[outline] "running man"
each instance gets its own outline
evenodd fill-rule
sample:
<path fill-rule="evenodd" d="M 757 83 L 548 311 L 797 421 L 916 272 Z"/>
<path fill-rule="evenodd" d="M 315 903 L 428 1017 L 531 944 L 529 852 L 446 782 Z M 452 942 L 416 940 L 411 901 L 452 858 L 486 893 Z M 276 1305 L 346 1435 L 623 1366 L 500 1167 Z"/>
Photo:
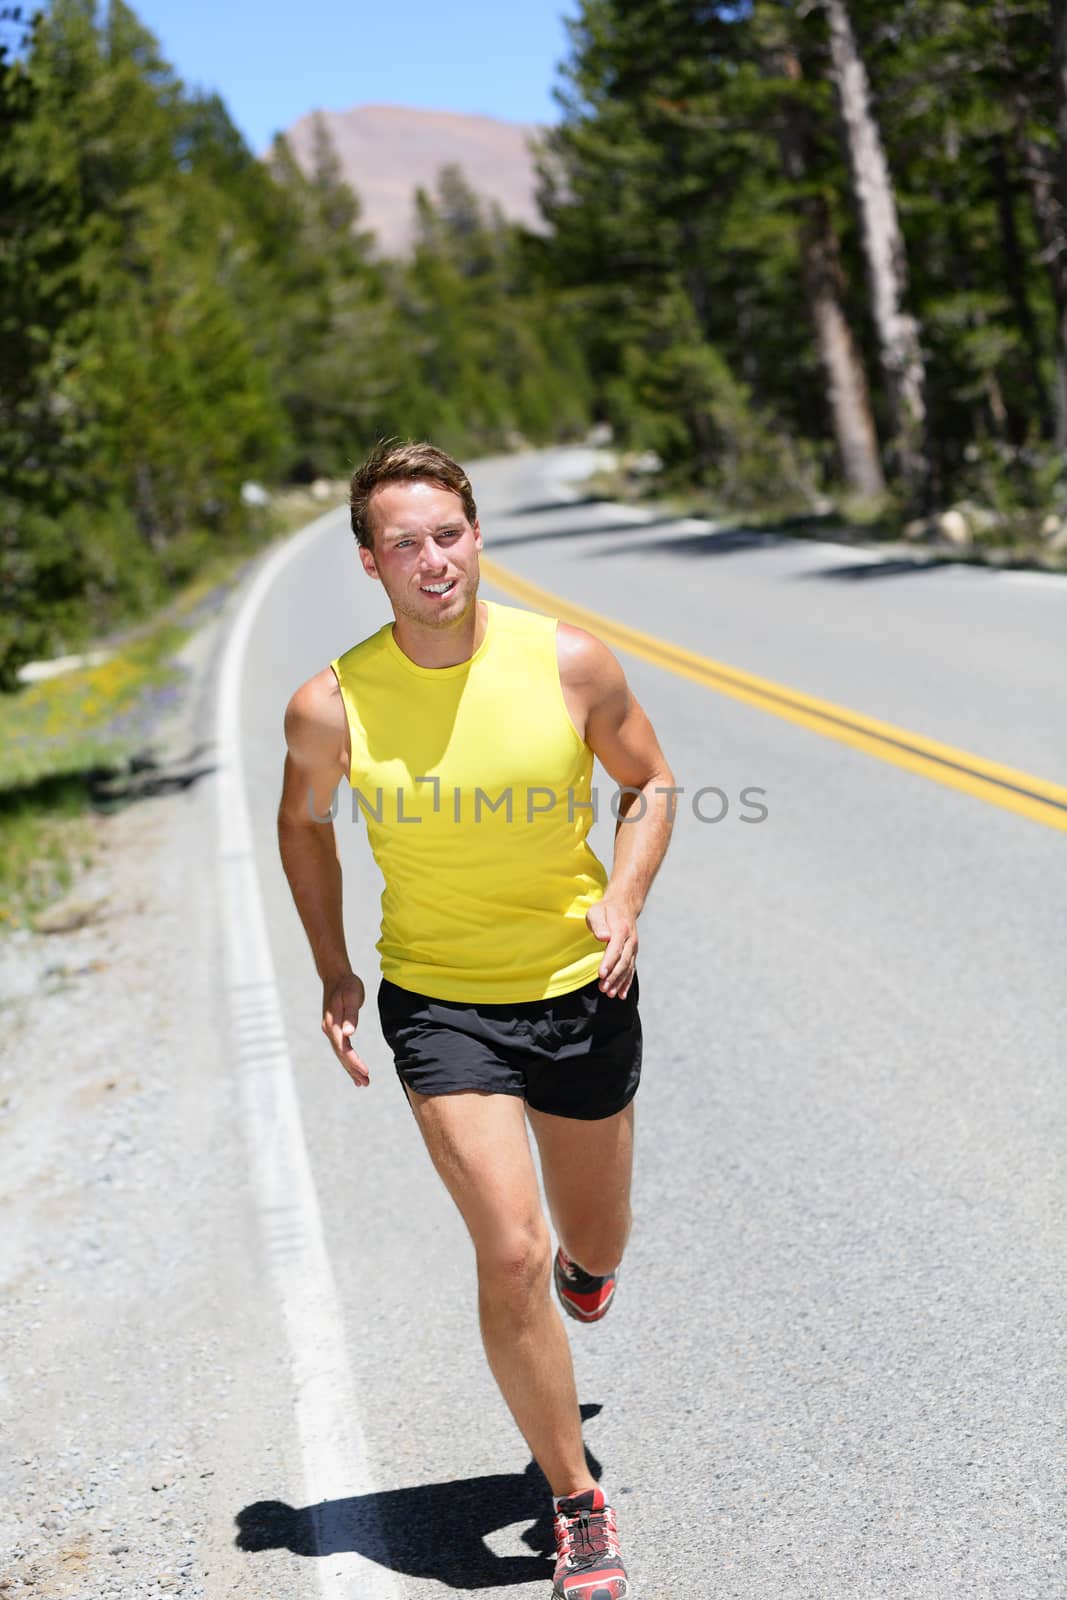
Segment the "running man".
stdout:
<path fill-rule="evenodd" d="M 642 1038 L 637 1006 L 637 919 L 670 837 L 673 779 L 650 725 L 609 648 L 585 631 L 534 613 L 477 599 L 482 538 L 469 479 L 459 464 L 430 444 L 380 445 L 351 479 L 351 518 L 362 566 L 384 588 L 396 618 L 299 687 L 286 710 L 287 756 L 278 825 L 282 860 L 323 986 L 323 1031 L 355 1085 L 366 1086 L 372 1076 L 354 1040 L 367 990 L 349 961 L 342 919 L 341 869 L 328 813 L 340 778 L 348 778 L 366 818 L 371 847 L 384 879 L 378 1002 L 382 1031 L 432 1161 L 468 1227 L 476 1253 L 480 1322 L 488 1362 L 515 1420 L 552 1490 L 557 1553 L 553 1594 L 566 1600 L 620 1600 L 629 1592 L 613 1512 L 588 1472 L 569 1343 L 549 1292 L 550 1278 L 569 1317 L 595 1323 L 609 1310 L 629 1228 L 634 1099 L 640 1075 Z M 594 754 L 620 789 L 611 878 L 588 844 Z M 559 1247 L 553 1260 L 527 1133 L 532 1125 Z"/>

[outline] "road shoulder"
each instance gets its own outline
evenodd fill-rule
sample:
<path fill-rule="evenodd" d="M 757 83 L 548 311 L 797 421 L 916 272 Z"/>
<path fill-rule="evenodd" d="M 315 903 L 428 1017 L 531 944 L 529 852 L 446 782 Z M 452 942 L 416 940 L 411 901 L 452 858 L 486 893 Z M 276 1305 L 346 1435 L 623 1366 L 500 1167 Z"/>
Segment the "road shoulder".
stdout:
<path fill-rule="evenodd" d="M 248 1556 L 234 1546 L 235 1517 L 251 1503 L 287 1499 L 301 1479 L 291 1432 L 291 1377 L 284 1338 L 267 1289 L 221 996 L 213 781 L 209 771 L 193 781 L 162 787 L 99 822 L 100 858 L 77 888 L 82 924 L 62 932 L 9 938 L 0 951 L 0 1145 L 4 1174 L 0 1244 L 0 1320 L 9 1361 L 0 1406 L 7 1448 L 1 1542 L 9 1554 L 2 1592 L 62 1597 L 144 1594 L 286 1596 L 306 1589 L 306 1564 L 286 1551 Z M 180 771 L 191 742 L 199 744 L 211 698 L 220 623 L 190 641 L 191 674 L 181 717 L 166 733 L 162 771 Z"/>

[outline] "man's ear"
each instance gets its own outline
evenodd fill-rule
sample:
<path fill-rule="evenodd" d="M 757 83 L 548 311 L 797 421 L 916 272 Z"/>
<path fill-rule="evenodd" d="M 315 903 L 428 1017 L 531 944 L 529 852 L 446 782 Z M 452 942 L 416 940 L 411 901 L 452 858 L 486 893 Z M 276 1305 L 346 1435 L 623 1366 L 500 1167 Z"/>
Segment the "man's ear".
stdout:
<path fill-rule="evenodd" d="M 483 541 L 479 521 L 476 519 L 473 525 L 475 548 L 480 552 L 483 548 Z"/>
<path fill-rule="evenodd" d="M 374 558 L 373 551 L 365 546 L 358 545 L 358 552 L 361 563 L 366 574 L 373 579 L 377 580 L 379 576 Z"/>

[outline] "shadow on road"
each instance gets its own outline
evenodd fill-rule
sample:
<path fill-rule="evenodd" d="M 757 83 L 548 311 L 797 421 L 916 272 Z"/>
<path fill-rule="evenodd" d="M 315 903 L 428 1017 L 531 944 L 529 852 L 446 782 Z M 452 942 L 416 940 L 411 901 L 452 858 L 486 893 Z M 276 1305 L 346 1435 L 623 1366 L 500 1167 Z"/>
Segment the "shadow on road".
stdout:
<path fill-rule="evenodd" d="M 943 567 L 960 565 L 958 561 L 943 557 L 917 557 L 885 558 L 875 562 L 847 563 L 813 572 L 794 574 L 798 580 L 817 579 L 833 579 L 849 582 L 860 582 L 921 574 Z"/>
<path fill-rule="evenodd" d="M 552 513 L 558 511 L 579 509 L 584 506 L 610 504 L 603 496 L 587 495 L 578 498 L 560 499 L 527 504 L 511 508 L 503 515 L 510 517 L 517 517 Z"/>
<path fill-rule="evenodd" d="M 678 557 L 726 555 L 742 551 L 774 548 L 796 542 L 795 536 L 766 530 L 732 527 L 685 533 L 676 538 L 660 538 L 648 540 L 632 540 L 587 554 L 587 560 L 639 552 L 646 552 Z M 636 526 L 634 532 L 641 533 L 655 524 L 648 523 Z M 664 523 L 677 522 L 679 518 L 663 519 Z"/>
<path fill-rule="evenodd" d="M 639 523 L 627 522 L 613 522 L 598 524 L 570 526 L 562 529 L 539 530 L 514 534 L 490 534 L 486 541 L 485 554 L 490 557 L 498 550 L 511 546 L 573 539 L 585 536 L 628 533 L 641 534 L 653 527 L 668 526 L 677 523 L 679 519 L 674 516 L 665 516 Z M 633 544 L 627 544 L 626 548 L 633 549 Z"/>
<path fill-rule="evenodd" d="M 112 766 L 97 764 L 46 775 L 23 782 L 17 782 L 0 789 L 0 813 L 68 814 L 87 805 L 97 811 L 111 811 L 139 800 L 187 788 L 216 771 L 216 762 L 202 759 L 208 747 L 201 744 L 180 758 L 163 761 L 150 754 L 138 754 Z"/>
<path fill-rule="evenodd" d="M 684 534 L 676 538 L 632 540 L 584 554 L 584 559 L 598 559 L 633 553 L 653 553 L 669 557 L 697 557 L 720 556 L 741 552 L 776 549 L 788 544 L 804 544 L 813 538 L 823 540 L 828 532 L 812 519 L 793 518 L 770 527 L 749 528 L 742 525 Z M 925 573 L 941 567 L 959 564 L 950 557 L 932 555 L 917 555 L 913 557 L 879 557 L 875 560 L 845 561 L 840 565 L 792 574 L 799 581 L 821 581 L 825 579 L 860 581 Z M 872 546 L 865 544 L 862 548 L 868 552 Z M 841 530 L 836 530 L 839 541 L 842 535 Z"/>
<path fill-rule="evenodd" d="M 92 774 L 89 786 L 93 801 L 98 808 L 107 809 L 162 794 L 188 789 L 202 778 L 212 774 L 218 769 L 215 761 L 203 759 L 211 747 L 200 744 L 181 757 L 162 760 L 151 754 L 134 755 L 122 767 Z"/>
<path fill-rule="evenodd" d="M 433 1579 L 457 1591 L 544 1581 L 552 1576 L 548 1558 L 554 1555 L 550 1491 L 540 1469 L 531 1461 L 523 1473 L 496 1474 L 332 1500 L 299 1509 L 280 1501 L 258 1501 L 237 1513 L 236 1547 L 249 1553 L 284 1548 L 300 1556 L 319 1557 L 354 1551 L 394 1571 L 414 1577 Z M 497 1556 L 485 1542 L 488 1535 L 521 1522 L 532 1523 L 521 1535 L 530 1555 Z M 587 1461 L 592 1475 L 599 1481 L 603 1468 L 587 1448 Z M 583 1421 L 600 1412 L 600 1404 L 582 1405 Z"/>
<path fill-rule="evenodd" d="M 6 785 L 0 792 L 0 813 L 68 814 L 89 804 L 94 811 L 116 811 L 122 806 L 157 795 L 170 794 L 175 789 L 187 789 L 216 770 L 216 763 L 202 759 L 207 746 L 197 746 L 181 757 L 163 761 L 152 755 L 132 755 L 114 766 L 73 766 L 68 770 Z"/>

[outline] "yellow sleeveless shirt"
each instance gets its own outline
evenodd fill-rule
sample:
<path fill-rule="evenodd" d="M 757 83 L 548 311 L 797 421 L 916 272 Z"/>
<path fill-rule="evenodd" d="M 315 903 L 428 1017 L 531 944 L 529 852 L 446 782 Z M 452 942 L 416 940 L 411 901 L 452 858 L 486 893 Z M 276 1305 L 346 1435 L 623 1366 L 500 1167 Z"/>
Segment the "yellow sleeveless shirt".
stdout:
<path fill-rule="evenodd" d="M 401 987 L 441 999 L 485 1003 L 524 1002 L 571 992 L 595 978 L 605 947 L 588 931 L 584 913 L 603 895 L 607 874 L 586 841 L 593 814 L 590 798 L 593 756 L 569 718 L 559 677 L 555 619 L 487 601 L 488 622 L 484 638 L 470 661 L 437 669 L 419 667 L 398 648 L 390 623 L 331 663 L 340 687 L 350 732 L 352 809 L 366 819 L 371 848 L 384 880 L 379 950 L 383 975 Z"/>

